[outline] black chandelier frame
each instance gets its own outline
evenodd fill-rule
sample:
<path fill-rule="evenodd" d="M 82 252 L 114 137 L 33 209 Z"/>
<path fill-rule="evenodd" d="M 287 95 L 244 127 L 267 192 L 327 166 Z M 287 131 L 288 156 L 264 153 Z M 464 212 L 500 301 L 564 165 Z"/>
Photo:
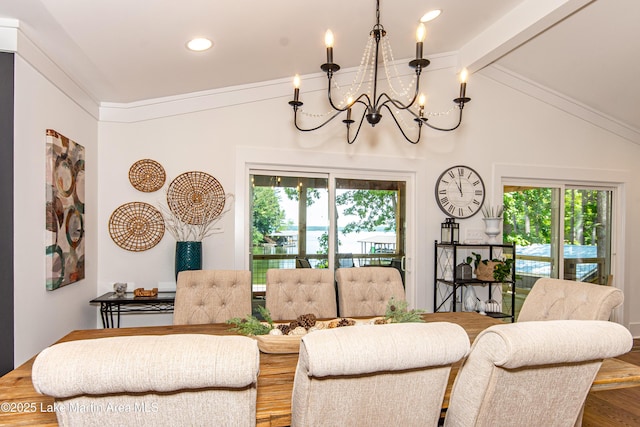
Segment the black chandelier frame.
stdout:
<path fill-rule="evenodd" d="M 318 130 L 333 120 L 343 112 L 347 112 L 347 118 L 341 121 L 346 124 L 347 132 L 347 144 L 353 144 L 357 138 L 365 118 L 372 127 L 379 123 L 383 116 L 381 111 L 385 108 L 393 119 L 405 140 L 412 144 L 417 144 L 420 140 L 423 125 L 438 131 L 452 131 L 458 128 L 462 122 L 462 114 L 465 104 L 472 100 L 466 96 L 466 81 L 461 82 L 459 97 L 452 100 L 459 108 L 458 122 L 452 127 L 448 128 L 440 127 L 430 124 L 424 114 L 424 105 L 419 105 L 418 113 L 411 110 L 419 96 L 421 71 L 430 65 L 430 60 L 423 58 L 423 41 L 416 42 L 416 58 L 410 61 L 408 65 L 415 70 L 416 81 L 414 93 L 410 102 L 406 104 L 399 100 L 390 97 L 387 93 L 383 92 L 378 95 L 378 75 L 380 43 L 386 32 L 380 21 L 380 1 L 376 0 L 376 22 L 370 33 L 375 42 L 373 94 L 363 93 L 342 108 L 334 103 L 331 90 L 334 73 L 340 70 L 340 66 L 333 62 L 333 46 L 327 46 L 327 62 L 321 65 L 321 70 L 326 73 L 328 80 L 327 94 L 329 103 L 335 113 L 325 121 L 317 126 L 310 128 L 302 128 L 298 122 L 298 110 L 304 104 L 299 99 L 299 87 L 294 87 L 294 99 L 288 103 L 293 107 L 295 128 L 300 131 L 307 132 Z M 411 139 L 407 134 L 393 112 L 391 106 L 402 111 L 408 111 L 413 117 L 413 121 L 417 123 L 418 131 L 416 139 Z M 351 139 L 351 127 L 357 121 L 352 119 L 352 107 L 357 104 L 362 104 L 365 108 L 359 120 L 355 133 Z"/>

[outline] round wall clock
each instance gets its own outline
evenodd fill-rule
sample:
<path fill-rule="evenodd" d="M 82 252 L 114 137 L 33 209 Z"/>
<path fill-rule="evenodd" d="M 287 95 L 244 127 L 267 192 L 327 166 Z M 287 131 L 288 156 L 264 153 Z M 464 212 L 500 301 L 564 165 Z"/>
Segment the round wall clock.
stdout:
<path fill-rule="evenodd" d="M 484 202 L 485 196 L 485 188 L 483 180 L 475 170 L 467 166 L 458 165 L 449 168 L 442 173 L 436 182 L 435 191 L 435 195 L 438 205 L 443 212 L 451 217 L 463 219 L 468 218 L 479 212 Z"/>

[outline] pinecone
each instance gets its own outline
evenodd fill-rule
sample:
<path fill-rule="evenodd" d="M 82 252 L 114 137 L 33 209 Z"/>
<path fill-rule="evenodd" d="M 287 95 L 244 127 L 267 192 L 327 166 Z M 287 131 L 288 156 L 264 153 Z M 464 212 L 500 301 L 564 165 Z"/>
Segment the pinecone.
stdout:
<path fill-rule="evenodd" d="M 288 335 L 291 330 L 290 326 L 286 324 L 280 324 L 276 327 L 281 330 L 283 335 Z"/>
<path fill-rule="evenodd" d="M 349 326 L 353 326 L 355 323 L 355 321 L 350 319 L 345 318 L 341 318 L 338 322 L 337 327 Z"/>
<path fill-rule="evenodd" d="M 316 316 L 311 313 L 307 313 L 309 314 L 305 314 L 298 316 L 297 320 L 298 324 L 308 330 L 316 324 Z"/>
<path fill-rule="evenodd" d="M 296 327 L 301 326 L 299 322 L 296 320 L 294 320 L 289 323 L 290 330 L 294 330 Z"/>

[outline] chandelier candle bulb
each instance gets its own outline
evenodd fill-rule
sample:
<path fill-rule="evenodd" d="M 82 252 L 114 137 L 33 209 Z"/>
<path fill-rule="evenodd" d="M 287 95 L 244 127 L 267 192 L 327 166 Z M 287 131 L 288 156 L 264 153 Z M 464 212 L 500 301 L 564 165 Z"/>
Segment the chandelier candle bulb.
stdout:
<path fill-rule="evenodd" d="M 419 114 L 420 118 L 423 118 L 424 114 L 424 108 L 426 100 L 424 93 L 419 96 L 418 104 L 419 102 Z"/>
<path fill-rule="evenodd" d="M 327 51 L 327 63 L 332 65 L 333 61 L 333 50 L 334 38 L 333 34 L 331 30 L 327 30 L 325 34 L 325 44 Z"/>
<path fill-rule="evenodd" d="M 294 92 L 294 102 L 300 101 L 299 100 L 299 95 L 300 79 L 299 75 L 295 75 L 293 80 Z"/>
<path fill-rule="evenodd" d="M 425 39 L 426 35 L 426 29 L 424 25 L 425 24 L 420 23 L 418 26 L 416 33 L 416 41 L 417 39 L 416 48 L 416 59 L 422 59 L 423 57 L 423 43 Z"/>
<path fill-rule="evenodd" d="M 367 123 L 373 127 L 380 122 L 384 114 L 389 114 L 404 139 L 411 144 L 417 144 L 421 138 L 423 126 L 439 131 L 449 132 L 457 129 L 462 124 L 462 109 L 472 99 L 465 97 L 466 83 L 462 84 L 460 91 L 461 97 L 453 100 L 458 107 L 457 121 L 447 127 L 438 127 L 424 116 L 449 114 L 454 108 L 442 114 L 424 112 L 424 104 L 416 105 L 420 87 L 421 72 L 430 64 L 429 59 L 423 57 L 423 45 L 426 35 L 426 26 L 420 23 L 416 32 L 416 58 L 410 60 L 407 65 L 414 70 L 414 76 L 404 93 L 398 93 L 391 83 L 403 77 L 391 61 L 394 57 L 388 42 L 385 38 L 387 33 L 380 21 L 380 0 L 376 0 L 376 18 L 374 26 L 369 33 L 370 39 L 365 48 L 357 75 L 361 81 L 354 81 L 349 89 L 341 89 L 333 80 L 335 74 L 340 70 L 340 66 L 334 62 L 333 54 L 334 36 L 330 29 L 325 32 L 325 41 L 327 62 L 320 65 L 320 69 L 327 75 L 327 96 L 331 109 L 321 123 L 303 127 L 299 121 L 299 108 L 302 104 L 294 91 L 294 100 L 288 101 L 293 110 L 293 123 L 296 129 L 303 132 L 310 132 L 321 128 L 346 112 L 346 119 L 342 120 L 346 127 L 346 142 L 350 144 L 354 143 L 366 118 Z M 344 99 L 351 94 L 355 100 L 345 105 Z M 379 79 L 379 72 L 383 68 L 386 78 Z M 362 93 L 358 93 L 362 84 L 368 88 Z M 407 124 L 403 116 L 411 118 L 413 123 Z M 341 94 L 334 95 L 333 87 Z M 391 93 L 384 92 L 385 87 L 391 90 Z M 360 104 L 352 111 L 356 103 Z M 353 113 L 358 116 L 353 120 Z M 379 84 L 387 85 L 381 88 Z"/>
<path fill-rule="evenodd" d="M 465 98 L 466 90 L 466 81 L 468 77 L 468 72 L 466 68 L 461 71 L 460 76 L 460 80 L 461 84 L 460 89 L 460 98 Z"/>

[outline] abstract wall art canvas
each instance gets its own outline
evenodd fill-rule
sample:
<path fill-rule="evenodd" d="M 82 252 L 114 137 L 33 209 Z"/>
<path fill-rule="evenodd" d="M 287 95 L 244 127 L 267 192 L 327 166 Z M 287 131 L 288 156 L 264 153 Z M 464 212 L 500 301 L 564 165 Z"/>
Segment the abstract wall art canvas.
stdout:
<path fill-rule="evenodd" d="M 46 290 L 54 290 L 85 278 L 85 227 L 85 148 L 79 144 L 51 129 L 46 129 L 46 136 L 46 232 L 47 236 L 46 249 Z"/>

